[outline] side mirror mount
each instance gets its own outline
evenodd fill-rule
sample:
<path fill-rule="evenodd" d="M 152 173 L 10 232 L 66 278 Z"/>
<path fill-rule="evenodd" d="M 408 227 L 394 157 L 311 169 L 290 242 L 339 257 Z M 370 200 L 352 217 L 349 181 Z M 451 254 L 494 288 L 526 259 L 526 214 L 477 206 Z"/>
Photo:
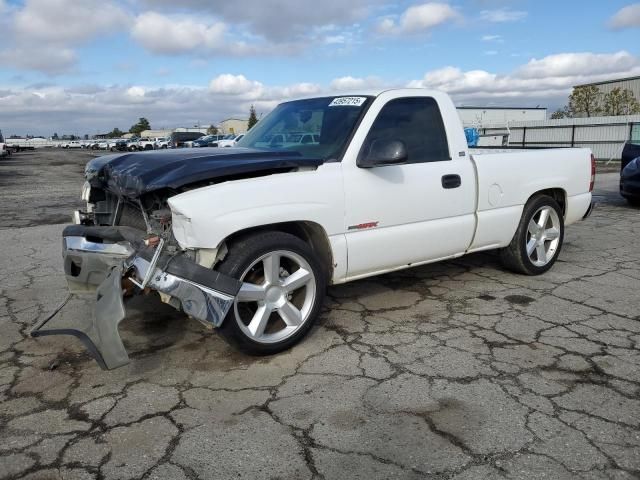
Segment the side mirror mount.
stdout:
<path fill-rule="evenodd" d="M 408 159 L 408 155 L 406 147 L 403 141 L 397 140 L 382 139 L 380 140 L 374 140 L 371 144 L 367 152 L 359 157 L 356 165 L 361 168 L 371 168 L 380 166 L 395 165 L 405 163 Z"/>

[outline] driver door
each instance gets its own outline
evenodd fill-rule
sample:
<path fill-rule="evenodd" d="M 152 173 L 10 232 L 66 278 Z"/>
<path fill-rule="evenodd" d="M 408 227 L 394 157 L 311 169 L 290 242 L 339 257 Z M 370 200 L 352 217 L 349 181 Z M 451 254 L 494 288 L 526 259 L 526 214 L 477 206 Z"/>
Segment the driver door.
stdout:
<path fill-rule="evenodd" d="M 458 255 L 464 253 L 471 243 L 475 228 L 475 207 L 476 191 L 475 172 L 469 157 L 452 157 L 437 101 L 430 97 L 418 96 L 392 99 L 381 108 L 366 137 L 359 155 L 366 155 L 373 142 L 399 140 L 406 145 L 407 158 L 404 164 L 360 168 L 355 160 L 343 162 L 345 201 L 345 227 L 348 251 L 348 278 L 355 278 Z"/>

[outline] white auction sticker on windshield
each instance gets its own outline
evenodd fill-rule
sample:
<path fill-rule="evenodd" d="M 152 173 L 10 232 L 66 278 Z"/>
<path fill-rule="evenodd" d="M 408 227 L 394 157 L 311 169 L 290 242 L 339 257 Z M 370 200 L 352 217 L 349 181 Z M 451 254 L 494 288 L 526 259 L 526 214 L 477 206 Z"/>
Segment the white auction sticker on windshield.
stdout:
<path fill-rule="evenodd" d="M 360 106 L 366 101 L 366 97 L 338 97 L 333 99 L 329 106 L 331 107 L 336 106 Z"/>

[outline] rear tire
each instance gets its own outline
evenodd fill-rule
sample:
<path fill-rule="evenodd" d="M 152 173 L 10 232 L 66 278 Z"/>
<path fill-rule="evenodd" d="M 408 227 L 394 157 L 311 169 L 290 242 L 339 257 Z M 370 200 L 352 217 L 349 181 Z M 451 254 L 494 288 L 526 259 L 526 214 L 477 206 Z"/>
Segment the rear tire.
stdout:
<path fill-rule="evenodd" d="M 549 270 L 558 258 L 563 243 L 564 233 L 564 221 L 561 208 L 553 198 L 545 195 L 539 195 L 531 198 L 525 205 L 519 225 L 509 246 L 500 250 L 501 259 L 506 268 L 515 272 L 530 275 L 539 275 Z"/>
<path fill-rule="evenodd" d="M 276 231 L 255 233 L 241 238 L 230 245 L 225 258 L 215 269 L 242 281 L 243 285 L 231 309 L 219 330 L 223 337 L 243 352 L 253 355 L 267 355 L 284 351 L 299 342 L 308 332 L 316 321 L 323 303 L 327 281 L 321 264 L 309 245 L 291 234 Z"/>

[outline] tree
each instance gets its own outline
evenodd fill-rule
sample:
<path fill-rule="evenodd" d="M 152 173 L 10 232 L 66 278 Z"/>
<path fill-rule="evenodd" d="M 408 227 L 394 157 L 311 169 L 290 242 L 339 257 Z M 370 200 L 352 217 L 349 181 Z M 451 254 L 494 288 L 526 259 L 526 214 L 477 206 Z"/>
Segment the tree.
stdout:
<path fill-rule="evenodd" d="M 129 131 L 129 132 L 134 134 L 138 136 L 140 135 L 142 131 L 151 129 L 150 123 L 149 123 L 148 119 L 144 117 L 140 117 L 138 122 L 131 127 Z"/>
<path fill-rule="evenodd" d="M 591 85 L 589 86 L 583 86 L 575 87 L 569 98 L 569 109 L 571 113 L 571 116 L 583 116 L 590 117 L 599 114 L 602 109 L 602 94 L 596 86 Z"/>
<path fill-rule="evenodd" d="M 256 111 L 254 105 L 251 105 L 249 113 L 248 125 L 247 126 L 248 130 L 250 130 L 254 125 L 258 123 L 258 119 L 256 113 Z"/>
<path fill-rule="evenodd" d="M 57 133 L 54 133 L 52 137 L 52 140 L 58 140 L 59 138 L 59 137 Z"/>
<path fill-rule="evenodd" d="M 126 133 L 118 129 L 117 127 L 110 132 L 106 135 L 109 138 L 120 138 Z"/>
<path fill-rule="evenodd" d="M 568 106 L 565 106 L 557 110 L 551 115 L 551 119 L 558 119 L 569 118 L 571 117 L 571 113 Z"/>
<path fill-rule="evenodd" d="M 603 107 L 603 114 L 612 116 L 629 115 L 640 113 L 640 104 L 631 90 L 619 88 L 618 86 L 604 96 Z"/>
<path fill-rule="evenodd" d="M 218 129 L 215 125 L 211 124 L 209 128 L 207 130 L 207 134 L 210 135 L 214 135 L 218 134 Z"/>

